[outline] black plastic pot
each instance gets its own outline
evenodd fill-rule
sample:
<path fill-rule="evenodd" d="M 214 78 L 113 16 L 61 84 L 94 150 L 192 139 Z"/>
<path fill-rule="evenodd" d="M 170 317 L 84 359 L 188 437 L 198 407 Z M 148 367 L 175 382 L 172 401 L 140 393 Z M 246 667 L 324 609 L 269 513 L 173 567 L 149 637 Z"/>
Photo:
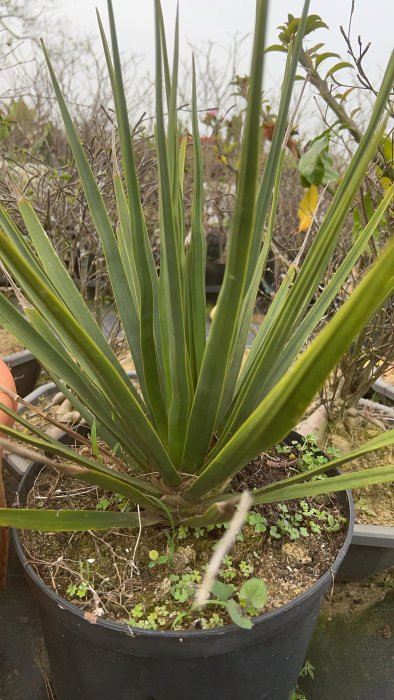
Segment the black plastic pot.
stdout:
<path fill-rule="evenodd" d="M 206 293 L 209 295 L 218 295 L 222 286 L 225 270 L 225 263 L 220 262 L 217 260 L 208 260 L 206 264 Z M 275 255 L 270 251 L 265 271 L 260 283 L 258 295 L 264 294 L 269 296 L 274 292 L 275 286 L 275 270 L 276 268 Z"/>
<path fill-rule="evenodd" d="M 2 359 L 10 369 L 14 378 L 18 395 L 24 397 L 33 391 L 41 371 L 41 365 L 31 352 L 23 350 L 2 357 Z"/>
<path fill-rule="evenodd" d="M 9 453 L 3 455 L 3 461 L 7 466 L 11 473 L 18 478 L 23 477 L 32 462 L 18 455 Z M 49 382 L 38 387 L 32 391 L 28 395 L 24 397 L 26 402 L 35 405 L 42 399 L 44 398 L 48 399 L 55 395 L 59 390 L 55 383 Z M 27 410 L 26 407 L 20 404 L 18 408 L 19 412 L 23 413 Z M 133 371 L 128 371 L 127 373 L 130 378 L 135 378 L 137 374 Z"/>
<path fill-rule="evenodd" d="M 355 524 L 351 546 L 338 571 L 338 580 L 357 580 L 369 578 L 389 568 L 394 566 L 394 527 L 368 524 L 367 525 Z M 374 391 L 394 400 L 394 388 L 380 377 L 373 386 Z M 391 414 L 393 409 L 377 402 L 366 399 L 360 399 L 360 405 L 365 406 L 384 414 Z"/>
<path fill-rule="evenodd" d="M 22 477 L 26 472 L 28 468 L 33 463 L 18 455 L 10 453 L 3 454 L 3 461 L 11 473 L 18 478 Z M 24 399 L 29 403 L 34 405 L 42 398 L 50 398 L 59 390 L 53 382 L 50 383 L 44 384 L 30 392 Z M 18 410 L 18 411 L 22 413 L 26 411 L 26 408 L 20 404 Z"/>
<path fill-rule="evenodd" d="M 372 388 L 376 393 L 385 398 L 390 400 L 390 402 L 394 402 L 394 386 L 388 382 L 382 377 L 379 377 L 375 382 L 372 387 Z"/>
<path fill-rule="evenodd" d="M 13 531 L 14 545 L 38 604 L 57 700 L 74 700 L 79 697 L 90 700 L 184 700 L 287 700 L 296 683 L 319 610 L 321 601 L 347 551 L 351 540 L 354 518 L 351 495 L 343 493 L 340 497 L 348 512 L 348 529 L 344 545 L 332 566 L 309 590 L 281 608 L 256 618 L 253 628 L 249 632 L 232 625 L 220 628 L 179 632 L 142 630 L 99 619 L 94 624 L 84 618 L 83 611 L 59 596 L 39 578 L 27 560 L 21 546 L 18 531 Z M 40 468 L 38 463 L 29 468 L 20 485 L 19 498 L 22 504 Z"/>
<path fill-rule="evenodd" d="M 220 291 L 222 284 L 224 276 L 225 268 L 225 264 L 217 261 L 207 261 L 206 268 L 206 294 L 214 294 L 218 295 Z"/>
<path fill-rule="evenodd" d="M 359 525 L 355 524 L 351 545 L 338 571 L 338 580 L 357 580 L 369 578 L 376 574 L 394 566 L 394 527 L 389 527 L 370 525 Z"/>

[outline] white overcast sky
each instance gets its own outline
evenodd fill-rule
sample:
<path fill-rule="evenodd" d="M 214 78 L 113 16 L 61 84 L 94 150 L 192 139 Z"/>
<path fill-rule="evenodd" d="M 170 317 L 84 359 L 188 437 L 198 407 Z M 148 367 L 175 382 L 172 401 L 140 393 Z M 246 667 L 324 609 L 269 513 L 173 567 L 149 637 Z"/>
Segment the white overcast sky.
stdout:
<path fill-rule="evenodd" d="M 180 14 L 181 59 L 190 65 L 191 51 L 190 44 L 204 47 L 204 42 L 214 42 L 216 63 L 225 62 L 226 52 L 236 34 L 240 38 L 247 37 L 242 44 L 243 61 L 237 65 L 239 75 L 248 73 L 252 31 L 254 22 L 255 0 L 179 0 Z M 131 55 L 139 57 L 137 84 L 133 82 L 138 105 L 138 117 L 146 108 L 143 96 L 144 77 L 149 73 L 152 78 L 154 71 L 154 35 L 153 0 L 113 0 L 120 47 L 125 57 Z M 363 44 L 371 43 L 364 65 L 373 84 L 378 87 L 393 46 L 394 0 L 356 0 L 352 26 L 353 45 L 357 46 L 357 36 L 361 36 Z M 107 0 L 58 0 L 54 5 L 51 19 L 66 29 L 67 33 L 74 32 L 76 37 L 86 35 L 97 38 L 97 48 L 101 51 L 95 10 L 97 6 L 107 29 Z M 347 29 L 351 7 L 351 0 L 311 0 L 309 14 L 319 14 L 330 28 L 319 30 L 306 39 L 309 45 L 325 42 L 325 50 L 339 53 L 346 60 L 346 47 L 339 29 L 341 24 Z M 271 0 L 267 43 L 277 43 L 277 26 L 285 21 L 289 12 L 300 17 L 303 0 Z M 266 95 L 275 107 L 282 80 L 284 60 L 283 54 L 271 53 L 267 57 L 263 87 Z M 308 130 L 314 127 L 315 120 L 319 120 L 319 114 L 313 101 L 313 90 L 308 87 L 303 100 L 303 122 Z M 172 37 L 177 0 L 161 0 L 168 38 Z M 355 82 L 352 72 L 343 71 L 337 75 L 344 84 Z M 351 98 L 351 107 L 359 106 L 360 93 L 356 92 Z M 199 96 L 199 108 L 214 108 L 215 104 L 206 104 Z M 56 46 L 56 36 L 47 37 L 48 47 Z M 328 70 L 333 63 L 325 62 L 323 67 Z"/>
<path fill-rule="evenodd" d="M 185 59 L 190 52 L 186 44 L 210 40 L 221 46 L 227 46 L 234 34 L 244 35 L 252 31 L 255 5 L 254 0 L 179 0 L 182 55 Z M 364 42 L 371 41 L 371 47 L 365 63 L 374 79 L 379 79 L 393 46 L 394 4 L 392 0 L 356 0 L 352 34 L 355 39 L 360 34 Z M 151 70 L 153 65 L 153 0 L 113 0 L 120 43 L 122 51 L 130 50 L 134 53 L 145 57 L 144 66 Z M 319 14 L 329 26 L 329 30 L 319 30 L 316 41 L 325 41 L 328 49 L 340 53 L 346 58 L 344 43 L 339 30 L 341 24 L 347 27 L 352 0 L 311 0 L 310 13 Z M 106 0 L 66 0 L 57 11 L 58 18 L 67 18 L 78 30 L 93 34 L 97 33 L 95 10 L 96 5 L 106 21 Z M 274 42 L 277 34 L 276 27 L 284 21 L 289 12 L 299 17 L 303 4 L 301 0 L 272 0 L 270 6 L 268 42 Z M 168 33 L 173 26 L 176 8 L 176 0 L 161 0 Z M 275 69 L 268 68 L 268 80 L 276 80 Z M 247 60 L 242 67 L 247 72 Z"/>

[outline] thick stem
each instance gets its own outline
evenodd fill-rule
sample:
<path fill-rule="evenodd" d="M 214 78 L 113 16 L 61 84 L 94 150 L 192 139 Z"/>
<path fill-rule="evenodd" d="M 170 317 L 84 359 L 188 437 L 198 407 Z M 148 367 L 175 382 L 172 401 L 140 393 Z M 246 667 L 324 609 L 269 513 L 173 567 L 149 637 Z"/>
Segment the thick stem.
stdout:
<path fill-rule="evenodd" d="M 300 54 L 300 63 L 307 72 L 311 83 L 318 91 L 320 95 L 339 120 L 348 130 L 353 137 L 357 144 L 361 141 L 363 134 L 354 121 L 347 113 L 343 106 L 337 100 L 331 91 L 327 81 L 323 79 L 316 69 L 312 66 L 310 58 L 303 48 Z M 378 150 L 373 159 L 376 164 L 392 179 L 394 179 L 394 169 L 388 165 L 382 153 Z"/>

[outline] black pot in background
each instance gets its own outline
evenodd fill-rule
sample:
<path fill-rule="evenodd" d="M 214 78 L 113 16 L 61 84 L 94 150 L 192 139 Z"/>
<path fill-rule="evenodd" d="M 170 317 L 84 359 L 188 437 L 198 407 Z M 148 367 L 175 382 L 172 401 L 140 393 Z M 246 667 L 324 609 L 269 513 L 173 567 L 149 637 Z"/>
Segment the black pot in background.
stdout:
<path fill-rule="evenodd" d="M 370 524 L 355 524 L 351 546 L 338 572 L 338 579 L 346 581 L 367 579 L 394 566 L 394 527 Z M 394 401 L 394 388 L 380 377 L 373 386 L 373 390 L 385 397 Z M 392 413 L 393 409 L 377 402 L 366 399 L 361 399 L 358 405 L 367 407 L 383 415 Z"/>
<path fill-rule="evenodd" d="M 225 263 L 222 263 L 217 260 L 212 260 L 208 259 L 206 265 L 206 291 L 207 295 L 218 295 L 222 286 L 225 270 Z M 267 261 L 266 269 L 260 283 L 258 294 L 270 298 L 275 291 L 276 283 L 275 275 L 276 265 L 274 252 L 270 251 Z"/>
<path fill-rule="evenodd" d="M 31 463 L 27 459 L 15 454 L 7 453 L 3 455 L 3 462 L 7 467 L 11 474 L 18 478 L 23 477 Z M 51 383 L 44 384 L 38 387 L 26 396 L 24 397 L 27 402 L 34 405 L 42 398 L 49 398 L 55 394 L 58 390 L 58 389 L 54 383 L 50 382 Z M 19 412 L 23 413 L 28 409 L 20 404 L 18 408 Z"/>
<path fill-rule="evenodd" d="M 39 578 L 27 560 L 21 547 L 18 530 L 12 533 L 16 550 L 38 604 L 44 633 L 57 700 L 75 700 L 76 696 L 88 700 L 184 700 L 287 700 L 296 683 L 319 610 L 321 601 L 346 553 L 351 541 L 354 513 L 351 495 L 342 492 L 339 496 L 348 513 L 348 529 L 345 542 L 334 564 L 309 590 L 281 608 L 256 618 L 252 631 L 244 630 L 232 625 L 214 629 L 177 632 L 143 630 L 99 619 L 94 623 L 89 622 L 81 609 L 60 597 Z M 19 500 L 23 503 L 41 466 L 36 464 L 29 468 L 20 485 Z"/>
<path fill-rule="evenodd" d="M 388 527 L 372 525 L 360 525 L 356 524 L 354 528 L 353 536 L 350 548 L 339 569 L 338 574 L 338 579 L 342 581 L 360 580 L 370 578 L 376 574 L 394 566 L 394 527 Z"/>
<path fill-rule="evenodd" d="M 16 454 L 7 453 L 3 455 L 3 461 L 9 469 L 10 473 L 19 478 L 23 477 L 32 462 Z M 49 382 L 50 383 L 43 384 L 32 391 L 28 395 L 24 397 L 27 403 L 34 405 L 44 398 L 49 399 L 55 395 L 59 390 L 55 383 Z M 20 404 L 18 408 L 19 413 L 23 413 L 27 410 L 26 407 Z M 130 378 L 136 378 L 136 373 L 133 371 L 128 371 L 127 373 Z"/>
<path fill-rule="evenodd" d="M 386 381 L 384 377 L 380 377 L 373 383 L 372 390 L 389 401 L 394 403 L 394 385 Z"/>
<path fill-rule="evenodd" d="M 206 294 L 215 294 L 217 295 L 220 291 L 224 276 L 225 268 L 225 264 L 215 261 L 207 261 L 206 266 Z"/>
<path fill-rule="evenodd" d="M 16 384 L 16 389 L 19 396 L 24 397 L 31 393 L 35 386 L 41 371 L 41 365 L 31 352 L 23 350 L 8 355 L 1 358 L 7 365 L 10 368 Z"/>

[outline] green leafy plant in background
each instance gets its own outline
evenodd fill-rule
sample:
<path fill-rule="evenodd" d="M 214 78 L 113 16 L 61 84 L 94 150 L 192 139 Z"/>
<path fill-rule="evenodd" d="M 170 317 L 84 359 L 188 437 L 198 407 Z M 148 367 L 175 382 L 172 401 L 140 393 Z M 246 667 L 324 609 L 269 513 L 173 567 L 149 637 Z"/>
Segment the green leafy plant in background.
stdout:
<path fill-rule="evenodd" d="M 351 56 L 353 63 L 342 60 L 339 54 L 328 50 L 324 42 L 302 47 L 299 56 L 299 65 L 305 73 L 305 78 L 301 75 L 296 76 L 296 80 L 308 80 L 327 105 L 336 118 L 323 133 L 314 139 L 307 152 L 300 157 L 299 168 L 302 186 L 308 189 L 300 206 L 300 230 L 305 231 L 309 227 L 317 202 L 317 185 L 338 181 L 338 175 L 332 166 L 332 159 L 328 150 L 330 133 L 339 133 L 347 130 L 356 143 L 360 143 L 364 133 L 356 122 L 355 118 L 362 108 L 358 106 L 348 111 L 347 102 L 357 88 L 357 84 L 349 86 L 339 83 L 337 73 L 344 69 L 357 69 L 357 77 L 363 91 L 375 92 L 363 69 L 362 61 L 370 47 L 370 43 L 362 50 L 361 38 L 359 36 L 358 57 L 354 53 L 350 37 L 350 31 L 354 10 L 354 3 L 350 13 L 348 30 L 340 29 L 347 47 L 347 54 Z M 392 134 L 383 135 L 380 144 L 373 157 L 375 171 L 383 192 L 387 192 L 394 180 Z M 276 51 L 287 53 L 300 25 L 301 19 L 289 14 L 286 22 L 278 27 L 278 39 L 280 43 L 269 46 L 266 51 Z M 305 36 L 322 29 L 328 29 L 328 26 L 319 15 L 314 14 L 307 17 Z M 357 206 L 354 210 L 355 216 L 355 228 L 357 232 L 360 212 Z M 387 102 L 386 111 L 392 116 L 392 103 Z M 340 60 L 327 68 L 326 62 L 331 62 L 336 59 Z M 368 215 L 364 200 L 363 202 L 364 216 Z"/>
<path fill-rule="evenodd" d="M 299 678 L 303 678 L 309 676 L 313 680 L 315 676 L 315 668 L 309 660 L 306 660 L 302 669 L 299 674 Z M 300 689 L 298 684 L 296 688 L 291 694 L 289 700 L 308 700 L 304 692 Z"/>
<path fill-rule="evenodd" d="M 135 509 L 102 508 L 94 510 L 0 509 L 0 524 L 46 531 L 76 531 L 156 525 L 197 528 L 230 521 L 241 497 L 230 490 L 229 482 L 250 461 L 288 434 L 352 339 L 394 290 L 394 238 L 390 241 L 358 287 L 323 329 L 308 341 L 365 247 L 393 196 L 394 187 L 390 188 L 342 263 L 316 299 L 316 293 L 335 248 L 350 205 L 382 138 L 384 109 L 394 79 L 394 56 L 389 62 L 367 129 L 301 265 L 291 265 L 257 334 L 246 362 L 242 361 L 256 295 L 269 250 L 283 162 L 289 105 L 307 21 L 308 3 L 288 46 L 282 93 L 271 148 L 261 177 L 259 171 L 260 104 L 268 1 L 258 0 L 247 106 L 235 204 L 225 275 L 212 326 L 206 338 L 205 307 L 205 240 L 202 222 L 203 178 L 194 70 L 192 96 L 194 175 L 191 234 L 186 245 L 183 204 L 185 141 L 177 132 L 178 19 L 176 23 L 173 61 L 170 65 L 160 3 L 156 0 L 155 38 L 156 46 L 156 141 L 159 189 L 161 246 L 160 275 L 154 264 L 142 208 L 123 83 L 112 3 L 108 2 L 111 50 L 99 16 L 99 25 L 112 88 L 116 115 L 113 180 L 117 204 L 116 219 L 110 219 L 65 102 L 46 48 L 44 54 L 88 205 L 104 251 L 117 309 L 140 382 L 137 390 L 118 361 L 55 252 L 31 204 L 20 195 L 17 204 L 30 238 L 25 237 L 3 207 L 0 211 L 0 258 L 26 297 L 23 314 L 1 295 L 0 322 L 38 357 L 61 390 L 81 414 L 94 433 L 93 458 L 59 443 L 4 405 L 0 407 L 34 435 L 3 426 L 0 430 L 15 442 L 1 438 L 1 446 L 18 451 L 17 441 L 57 458 L 56 467 L 64 473 L 125 498 Z M 253 491 L 253 505 L 311 496 L 394 479 L 392 464 L 321 480 L 313 478 L 354 458 L 394 442 L 394 429 L 348 454 Z"/>
<path fill-rule="evenodd" d="M 299 66 L 302 73 L 297 79 L 308 82 L 315 93 L 325 104 L 324 115 L 325 131 L 312 142 L 311 151 L 304 153 L 299 162 L 302 186 L 307 187 L 298 209 L 299 232 L 310 232 L 310 227 L 317 215 L 316 210 L 319 203 L 325 204 L 325 193 L 313 180 L 322 176 L 324 162 L 319 162 L 317 147 L 321 137 L 331 135 L 330 142 L 340 141 L 346 150 L 361 142 L 365 128 L 366 116 L 359 103 L 364 104 L 368 114 L 371 106 L 364 97 L 369 94 L 373 99 L 378 92 L 368 77 L 368 70 L 363 63 L 371 45 L 369 41 L 363 43 L 359 35 L 354 47 L 352 41 L 352 24 L 356 6 L 352 2 L 346 28 L 341 25 L 340 29 L 346 48 L 346 56 L 351 62 L 343 61 L 340 55 L 330 50 L 329 41 L 324 39 L 321 30 L 329 28 L 319 15 L 310 15 L 307 19 L 307 29 L 308 39 L 315 39 L 304 43 L 299 56 Z M 349 409 L 356 409 L 359 400 L 380 376 L 384 374 L 392 360 L 392 346 L 393 304 L 389 301 L 367 324 L 333 370 L 321 393 L 321 400 L 330 420 L 335 420 L 338 415 L 344 416 Z M 393 128 L 386 130 L 350 208 L 353 218 L 353 234 L 354 240 L 364 228 L 394 181 L 393 158 Z M 364 270 L 386 243 L 392 230 L 393 210 L 392 205 L 387 208 L 349 278 L 342 287 L 338 296 L 345 300 L 349 290 L 355 286 L 364 274 Z M 266 50 L 287 53 L 301 19 L 289 14 L 287 21 L 280 26 L 278 36 L 279 42 Z M 331 172 L 325 187 L 329 201 L 335 192 L 338 181 Z M 393 113 L 392 92 L 387 102 L 385 111 L 392 119 Z M 349 80 L 341 70 L 354 68 Z M 313 175 L 308 183 L 304 178 L 305 170 Z M 347 238 L 345 225 L 342 239 Z M 332 163 L 328 162 L 328 169 L 332 171 Z"/>
<path fill-rule="evenodd" d="M 338 172 L 333 167 L 333 161 L 329 151 L 329 132 L 320 135 L 310 143 L 308 151 L 301 156 L 298 167 L 300 173 L 301 183 L 305 188 L 311 185 L 325 185 L 329 182 L 337 181 L 339 178 Z"/>
<path fill-rule="evenodd" d="M 326 131 L 314 139 L 310 144 L 308 149 L 300 158 L 298 165 L 301 183 L 306 190 L 299 207 L 299 217 L 300 221 L 299 230 L 300 232 L 308 230 L 312 223 L 314 214 L 318 204 L 318 186 L 336 182 L 339 178 L 338 172 L 334 169 L 332 156 L 329 152 L 329 132 Z"/>

